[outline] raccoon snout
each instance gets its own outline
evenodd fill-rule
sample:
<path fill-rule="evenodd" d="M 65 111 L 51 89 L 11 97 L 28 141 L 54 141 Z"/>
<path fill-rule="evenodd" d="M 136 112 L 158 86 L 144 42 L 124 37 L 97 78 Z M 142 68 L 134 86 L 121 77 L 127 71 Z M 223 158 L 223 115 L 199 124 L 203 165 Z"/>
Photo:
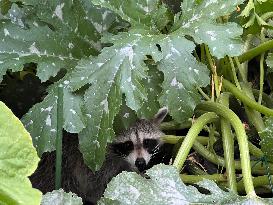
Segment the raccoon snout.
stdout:
<path fill-rule="evenodd" d="M 137 167 L 140 172 L 144 171 L 146 167 L 146 163 L 144 158 L 137 158 L 135 162 L 136 167 Z"/>

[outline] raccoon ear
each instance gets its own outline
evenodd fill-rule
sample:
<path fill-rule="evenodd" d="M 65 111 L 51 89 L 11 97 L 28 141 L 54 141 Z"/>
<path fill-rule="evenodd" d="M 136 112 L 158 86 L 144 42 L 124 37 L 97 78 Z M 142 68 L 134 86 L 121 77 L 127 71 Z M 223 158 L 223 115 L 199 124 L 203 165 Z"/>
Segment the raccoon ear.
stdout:
<path fill-rule="evenodd" d="M 168 108 L 166 107 L 164 107 L 160 109 L 159 110 L 155 116 L 154 117 L 152 121 L 154 121 L 152 122 L 159 125 L 162 121 L 163 121 L 166 116 L 168 112 Z"/>

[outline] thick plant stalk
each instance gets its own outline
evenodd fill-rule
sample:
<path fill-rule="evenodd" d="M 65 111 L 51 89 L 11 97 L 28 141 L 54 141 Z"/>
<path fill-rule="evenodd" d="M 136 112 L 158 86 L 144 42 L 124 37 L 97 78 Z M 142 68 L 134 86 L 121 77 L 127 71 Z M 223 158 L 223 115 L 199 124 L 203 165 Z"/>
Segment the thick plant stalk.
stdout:
<path fill-rule="evenodd" d="M 249 120 L 254 126 L 259 133 L 265 129 L 265 126 L 262 118 L 260 113 L 255 110 L 250 108 L 246 106 L 245 107 L 246 113 Z M 247 96 L 254 101 L 255 101 L 255 99 L 251 88 L 248 83 L 241 83 L 241 88 L 242 86 L 243 91 L 245 94 Z"/>
<path fill-rule="evenodd" d="M 235 131 L 237 138 L 240 150 L 240 154 L 242 170 L 243 178 L 244 183 L 246 192 L 249 197 L 256 197 L 256 195 L 253 184 L 252 179 L 251 171 L 250 158 L 249 153 L 248 142 L 244 127 L 242 123 L 238 117 L 234 112 L 222 105 L 218 103 L 212 102 L 202 102 L 195 108 L 198 109 L 212 111 L 230 121 Z"/>
<path fill-rule="evenodd" d="M 181 140 L 183 141 L 185 138 L 185 136 L 168 135 L 167 135 L 165 135 L 160 139 L 162 139 L 164 143 L 175 144 L 179 142 Z M 208 144 L 208 137 L 202 136 L 197 136 L 196 140 L 198 140 L 201 144 L 206 145 Z"/>
<path fill-rule="evenodd" d="M 226 89 L 230 92 L 237 98 L 241 101 L 246 105 L 251 108 L 260 112 L 266 115 L 268 115 L 273 116 L 273 109 L 270 109 L 262 105 L 261 105 L 247 96 L 246 96 L 244 92 L 240 91 L 238 88 L 228 81 L 224 79 L 223 80 L 223 85 L 225 89 Z"/>
<path fill-rule="evenodd" d="M 241 90 L 241 88 L 238 80 L 237 75 L 233 61 L 231 57 L 229 57 L 229 61 L 230 63 L 233 76 L 236 87 Z"/>
<path fill-rule="evenodd" d="M 240 62 L 248 61 L 264 52 L 273 48 L 273 40 L 268 40 L 270 41 L 265 42 L 254 48 L 249 50 L 238 57 Z"/>
<path fill-rule="evenodd" d="M 208 112 L 199 117 L 192 126 L 189 130 L 178 152 L 173 164 L 176 168 L 180 171 L 188 155 L 190 150 L 193 145 L 196 138 L 200 132 L 203 128 L 203 126 L 218 119 L 218 116 L 214 113 L 212 113 Z"/>
<path fill-rule="evenodd" d="M 201 175 L 192 175 L 180 174 L 180 177 L 184 183 L 189 183 L 191 184 L 196 183 L 203 180 L 203 179 L 207 179 L 212 180 L 216 182 L 226 182 L 227 180 L 226 176 L 223 174 L 215 174 L 209 175 L 211 174 Z"/>
<path fill-rule="evenodd" d="M 162 130 L 176 130 L 190 128 L 192 124 L 192 122 L 190 121 L 188 121 L 182 124 L 176 123 L 175 121 L 171 121 L 169 122 L 165 122 L 161 123 L 160 128 Z"/>
<path fill-rule="evenodd" d="M 269 180 L 268 176 L 266 175 L 262 176 L 253 177 L 253 182 L 255 187 L 258 187 L 268 185 L 270 183 Z M 243 182 L 241 181 L 239 182 L 238 183 L 238 191 L 242 192 L 244 188 Z"/>
<path fill-rule="evenodd" d="M 226 168 L 228 183 L 229 188 L 236 193 L 237 193 L 237 187 L 235 170 L 234 153 L 234 141 L 233 137 L 231 133 L 231 127 L 229 121 L 223 118 L 221 118 L 221 127 L 223 146 L 224 152 L 224 156 Z M 220 103 L 227 107 L 229 107 L 229 96 L 227 93 L 223 93 L 220 97 Z"/>
<path fill-rule="evenodd" d="M 196 152 L 209 161 L 217 165 L 224 167 L 226 167 L 224 158 L 221 157 L 211 152 L 204 147 L 200 142 L 196 141 L 195 141 L 193 145 L 193 148 Z M 252 173 L 255 174 L 265 174 L 266 172 L 266 171 L 262 162 L 261 161 L 257 163 L 257 161 L 251 161 Z M 237 170 L 241 170 L 242 168 L 241 163 L 242 165 L 241 161 L 237 160 L 235 160 L 235 169 Z M 273 174 L 273 164 L 269 164 L 269 172 Z"/>
<path fill-rule="evenodd" d="M 57 127 L 56 146 L 56 161 L 55 180 L 55 189 L 60 189 L 61 187 L 61 179 L 62 161 L 62 131 L 63 123 L 62 125 L 63 119 L 63 87 L 58 86 L 58 91 L 57 110 Z"/>

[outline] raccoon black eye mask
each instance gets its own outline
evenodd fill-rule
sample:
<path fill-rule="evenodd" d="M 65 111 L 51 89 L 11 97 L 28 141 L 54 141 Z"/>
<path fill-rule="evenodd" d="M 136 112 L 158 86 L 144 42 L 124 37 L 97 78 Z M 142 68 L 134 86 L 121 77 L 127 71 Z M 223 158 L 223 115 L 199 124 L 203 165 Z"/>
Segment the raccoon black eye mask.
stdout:
<path fill-rule="evenodd" d="M 123 171 L 133 171 L 142 172 L 149 167 L 146 165 L 152 166 L 151 162 L 158 153 L 158 150 L 163 144 L 160 138 L 163 134 L 158 127 L 167 114 L 167 108 L 161 108 L 153 119 L 148 120 L 144 119 L 139 120 L 132 126 L 122 133 L 116 136 L 116 137 L 112 143 L 108 145 L 105 160 L 100 170 L 94 173 L 85 164 L 78 148 L 78 143 L 77 136 L 70 134 L 63 139 L 63 159 L 62 188 L 67 192 L 71 191 L 81 197 L 86 204 L 96 204 L 103 194 L 108 182 L 119 173 Z M 51 163 L 55 160 L 55 153 L 51 152 L 43 155 L 38 167 L 34 174 L 30 178 L 30 179 L 34 187 L 39 189 L 44 193 L 54 190 L 55 172 L 55 163 Z"/>

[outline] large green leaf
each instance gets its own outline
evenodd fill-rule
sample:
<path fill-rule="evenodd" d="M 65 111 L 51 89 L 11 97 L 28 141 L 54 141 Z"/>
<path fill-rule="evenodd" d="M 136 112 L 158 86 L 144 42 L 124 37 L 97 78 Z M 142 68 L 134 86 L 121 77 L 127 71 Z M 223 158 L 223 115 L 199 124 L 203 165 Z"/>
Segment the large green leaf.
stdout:
<path fill-rule="evenodd" d="M 147 175 L 151 178 L 147 179 L 135 173 L 129 172 L 123 172 L 111 180 L 104 194 L 104 198 L 101 199 L 98 204 L 103 205 L 103 204 L 107 205 L 118 204 L 123 205 L 136 204 L 140 205 L 153 204 L 163 205 L 176 204 L 181 204 L 185 205 L 190 204 L 231 204 L 235 205 L 248 204 L 271 204 L 273 201 L 272 199 L 251 198 L 239 196 L 232 192 L 226 192 L 222 190 L 212 181 L 208 180 L 204 180 L 198 183 L 199 186 L 205 189 L 209 190 L 210 194 L 206 195 L 201 193 L 194 186 L 186 186 L 180 179 L 178 171 L 173 166 L 161 165 L 157 165 L 147 171 Z"/>
<path fill-rule="evenodd" d="M 62 3 L 48 0 L 38 1 L 24 0 L 23 3 L 29 5 L 19 9 L 17 5 L 13 4 L 8 17 L 11 20 L 1 20 L 0 25 L 0 81 L 8 68 L 14 71 L 22 70 L 24 64 L 31 62 L 37 63 L 37 75 L 43 82 L 48 80 L 50 76 L 55 76 L 61 68 L 69 69 L 75 67 L 76 64 L 82 57 L 97 54 L 101 47 L 99 40 L 102 33 L 109 29 L 117 19 L 113 13 L 104 9 L 99 9 L 86 0 L 77 0 L 75 1 L 67 0 Z"/>
<path fill-rule="evenodd" d="M 85 94 L 86 113 L 91 117 L 86 119 L 88 126 L 79 134 L 80 148 L 87 163 L 91 168 L 96 169 L 101 165 L 104 159 L 105 148 L 107 142 L 111 141 L 114 134 L 112 127 L 114 116 L 118 113 L 121 103 L 121 93 L 125 93 L 127 106 L 134 110 L 138 110 L 147 96 L 146 91 L 141 82 L 143 78 L 146 78 L 146 73 L 147 67 L 144 62 L 147 54 L 151 54 L 154 59 L 160 59 L 160 53 L 156 52 L 157 48 L 152 37 L 147 38 L 148 33 L 142 30 L 138 30 L 130 33 L 123 33 L 110 39 L 116 43 L 111 47 L 104 48 L 98 57 L 93 57 L 88 60 L 81 61 L 74 72 L 72 72 L 69 86 L 74 90 L 78 89 L 87 84 L 91 84 Z"/>
<path fill-rule="evenodd" d="M 139 110 L 138 114 L 139 118 L 142 118 L 151 119 L 154 117 L 155 113 L 157 113 L 160 108 L 160 104 L 159 104 L 158 100 L 161 94 L 162 90 L 161 86 L 164 78 L 162 73 L 158 70 L 156 65 L 149 65 L 148 75 L 147 77 L 143 82 L 147 91 L 147 100 L 145 100 L 142 106 Z"/>
<path fill-rule="evenodd" d="M 109 9 L 120 15 L 123 19 L 129 22 L 133 27 L 137 27 L 144 28 L 150 30 L 157 30 L 157 26 L 160 29 L 166 25 L 168 21 L 167 12 L 166 8 L 162 5 L 161 5 L 159 0 L 149 0 L 145 1 L 141 0 L 129 0 L 125 1 L 121 0 L 92 0 L 93 3 Z M 161 22 L 158 22 L 158 17 L 160 17 Z"/>
<path fill-rule="evenodd" d="M 261 143 L 260 141 L 261 148 L 266 157 L 272 162 L 273 162 L 273 155 L 272 151 L 273 143 L 273 117 L 272 117 L 265 118 L 265 122 L 264 120 L 265 125 L 265 129 L 263 131 L 259 132 L 259 136 L 261 137 Z"/>
<path fill-rule="evenodd" d="M 163 105 L 168 105 L 169 111 L 171 115 L 177 122 L 181 122 L 185 121 L 192 116 L 194 110 L 196 105 L 200 102 L 201 98 L 196 88 L 196 87 L 200 87 L 205 86 L 209 84 L 209 72 L 206 66 L 195 59 L 191 53 L 195 48 L 194 43 L 188 40 L 183 37 L 173 35 L 165 38 L 159 43 L 163 52 L 164 57 L 159 64 L 159 68 L 164 74 L 163 90 L 162 95 L 160 98 L 160 103 Z"/>
<path fill-rule="evenodd" d="M 61 188 L 60 190 L 55 190 L 51 192 L 49 192 L 44 195 L 43 196 L 42 200 L 41 205 L 78 205 L 82 205 L 82 199 L 75 194 L 70 192 L 68 193 L 64 192 Z"/>
<path fill-rule="evenodd" d="M 0 204 L 15 204 L 26 205 L 24 204 L 36 205 L 40 203 L 41 199 L 41 192 L 35 189 L 33 189 L 29 180 L 27 177 L 33 173 L 37 167 L 39 159 L 35 150 L 32 144 L 30 135 L 24 128 L 22 124 L 19 119 L 15 117 L 11 111 L 6 107 L 4 103 L 0 102 L 0 145 L 1 149 L 0 156 Z"/>
<path fill-rule="evenodd" d="M 36 148 L 40 157 L 42 153 L 55 150 L 55 142 L 57 127 L 57 104 L 58 92 L 57 85 L 63 85 L 63 115 L 64 121 L 63 128 L 67 131 L 71 133 L 77 133 L 81 131 L 85 126 L 85 121 L 84 117 L 82 113 L 82 108 L 83 101 L 82 96 L 70 92 L 67 87 L 69 81 L 63 79 L 60 83 L 56 83 L 56 85 L 50 87 L 48 95 L 44 99 L 41 103 L 38 103 L 33 106 L 25 116 L 21 119 L 27 130 L 30 132 L 33 139 L 33 143 Z"/>
<path fill-rule="evenodd" d="M 181 35 L 189 35 L 193 37 L 195 41 L 199 44 L 204 43 L 208 45 L 212 54 L 218 58 L 223 58 L 225 55 L 236 56 L 240 55 L 243 51 L 243 45 L 240 36 L 244 30 L 235 23 L 229 23 L 221 24 L 216 22 L 216 18 L 221 16 L 226 15 L 235 10 L 236 6 L 237 5 L 243 2 L 243 0 L 225 1 L 227 0 L 205 0 L 198 4 L 196 1 L 188 0 L 184 0 L 181 6 L 182 10 L 182 14 L 177 18 L 175 25 L 177 29 L 175 32 Z"/>

